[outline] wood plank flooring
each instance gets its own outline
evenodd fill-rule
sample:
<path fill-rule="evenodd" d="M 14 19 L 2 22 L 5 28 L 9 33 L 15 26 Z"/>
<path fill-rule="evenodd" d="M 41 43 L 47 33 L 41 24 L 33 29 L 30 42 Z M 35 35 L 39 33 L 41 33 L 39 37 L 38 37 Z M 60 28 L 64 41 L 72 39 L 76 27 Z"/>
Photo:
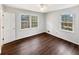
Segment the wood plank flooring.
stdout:
<path fill-rule="evenodd" d="M 37 35 L 22 39 L 16 41 L 3 45 L 2 50 L 2 55 L 79 55 L 79 46 L 70 42 L 64 40 L 51 35 L 46 33 L 42 33 L 42 34 Z"/>

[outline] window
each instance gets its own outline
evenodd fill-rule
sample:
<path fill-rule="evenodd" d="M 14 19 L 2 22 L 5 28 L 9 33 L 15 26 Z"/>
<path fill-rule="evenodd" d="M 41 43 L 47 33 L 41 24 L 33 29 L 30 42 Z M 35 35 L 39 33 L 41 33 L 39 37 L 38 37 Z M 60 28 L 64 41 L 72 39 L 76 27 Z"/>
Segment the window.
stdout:
<path fill-rule="evenodd" d="M 38 17 L 36 16 L 25 15 L 21 15 L 21 29 L 29 28 L 32 27 L 30 28 L 38 27 Z"/>
<path fill-rule="evenodd" d="M 61 28 L 65 30 L 72 31 L 73 31 L 73 16 L 71 15 L 62 15 L 61 18 L 62 22 L 61 23 Z"/>
<path fill-rule="evenodd" d="M 31 16 L 31 27 L 34 28 L 32 27 L 37 27 L 38 25 L 38 17 L 36 16 Z"/>
<path fill-rule="evenodd" d="M 21 29 L 30 28 L 30 20 L 29 15 L 21 15 Z"/>

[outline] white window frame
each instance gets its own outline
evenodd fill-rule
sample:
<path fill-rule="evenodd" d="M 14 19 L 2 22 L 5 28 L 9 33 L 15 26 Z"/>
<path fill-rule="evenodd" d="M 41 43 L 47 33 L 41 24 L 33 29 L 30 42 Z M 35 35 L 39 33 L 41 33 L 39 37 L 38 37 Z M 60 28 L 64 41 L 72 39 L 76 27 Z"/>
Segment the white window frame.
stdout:
<path fill-rule="evenodd" d="M 38 16 L 32 15 L 31 18 L 31 28 L 37 28 L 39 25 Z M 36 27 L 32 27 L 32 16 L 38 17 L 37 18 L 37 26 Z M 36 22 L 36 21 L 35 20 L 35 22 Z"/>
<path fill-rule="evenodd" d="M 24 15 L 29 16 L 29 17 L 28 23 L 29 22 L 30 23 L 30 15 L 23 14 L 20 16 Z M 20 27 L 22 30 L 22 26 L 21 28 L 22 25 L 22 22 L 27 22 L 28 21 L 23 21 L 22 20 L 21 18 L 21 26 Z M 28 25 L 29 27 L 24 28 L 23 29 L 31 28 L 30 27 L 30 24 L 29 24 Z"/>
<path fill-rule="evenodd" d="M 20 14 L 20 29 L 22 30 L 34 28 L 38 28 L 39 26 L 39 17 L 37 15 L 33 15 L 25 14 Z M 30 25 L 29 23 L 29 28 L 26 28 L 22 29 L 21 26 L 22 26 L 21 23 L 21 16 L 23 15 L 29 15 L 29 19 Z M 30 22 L 32 22 L 31 17 L 33 16 L 37 16 L 37 27 L 32 27 L 32 23 Z"/>
<path fill-rule="evenodd" d="M 66 30 L 61 28 L 61 30 L 68 32 L 69 32 L 73 33 L 74 31 L 75 24 L 74 26 L 75 21 L 74 20 L 75 18 L 73 14 L 63 14 L 60 16 L 65 15 L 72 15 L 73 18 L 72 23 L 72 31 Z M 61 18 L 61 24 L 60 22 L 61 27 L 63 26 L 61 25 L 62 21 L 61 17 L 60 20 Z"/>

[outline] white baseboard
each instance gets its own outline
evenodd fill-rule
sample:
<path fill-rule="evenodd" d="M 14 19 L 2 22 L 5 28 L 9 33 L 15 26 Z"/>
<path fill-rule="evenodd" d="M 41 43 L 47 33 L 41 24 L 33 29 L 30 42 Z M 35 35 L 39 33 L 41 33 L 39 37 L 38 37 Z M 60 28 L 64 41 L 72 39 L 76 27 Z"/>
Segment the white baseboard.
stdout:
<path fill-rule="evenodd" d="M 1 53 L 1 45 L 0 47 L 0 55 Z"/>
<path fill-rule="evenodd" d="M 45 32 L 51 35 L 55 36 L 62 39 L 73 43 L 79 45 L 79 43 L 77 42 L 76 42 L 69 40 L 63 38 L 52 34 L 48 32 Z"/>
<path fill-rule="evenodd" d="M 1 55 L 2 45 L 2 44 L 0 44 L 0 53 Z"/>

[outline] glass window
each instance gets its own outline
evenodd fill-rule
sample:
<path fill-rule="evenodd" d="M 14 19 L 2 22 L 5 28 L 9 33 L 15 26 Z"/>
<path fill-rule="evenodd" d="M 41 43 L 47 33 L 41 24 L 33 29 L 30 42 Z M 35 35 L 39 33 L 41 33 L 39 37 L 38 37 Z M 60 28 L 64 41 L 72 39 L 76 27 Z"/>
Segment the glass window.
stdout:
<path fill-rule="evenodd" d="M 21 29 L 30 28 L 30 19 L 29 15 L 21 15 Z"/>
<path fill-rule="evenodd" d="M 73 29 L 73 16 L 71 15 L 62 15 L 61 18 L 62 22 L 61 23 L 61 28 L 65 30 L 72 31 Z"/>
<path fill-rule="evenodd" d="M 31 27 L 38 27 L 38 17 L 36 16 L 31 16 Z"/>

